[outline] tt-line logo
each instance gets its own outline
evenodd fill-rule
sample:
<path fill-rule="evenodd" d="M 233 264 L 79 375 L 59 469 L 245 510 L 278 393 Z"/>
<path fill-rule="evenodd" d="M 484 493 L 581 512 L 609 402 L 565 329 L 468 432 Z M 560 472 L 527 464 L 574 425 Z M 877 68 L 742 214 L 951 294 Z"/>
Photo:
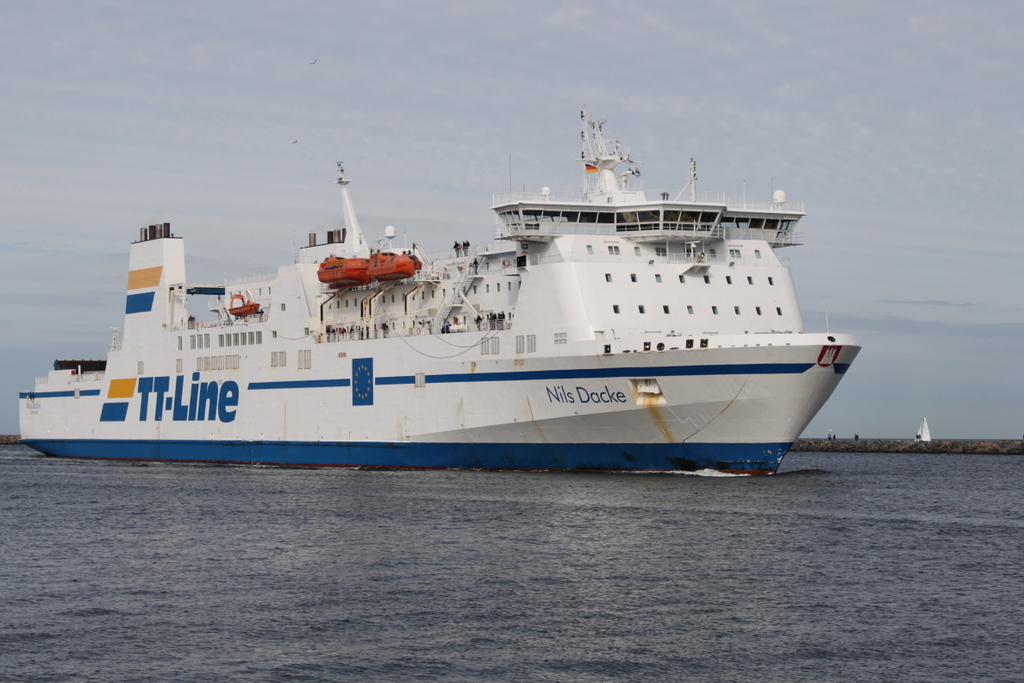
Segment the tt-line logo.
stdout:
<path fill-rule="evenodd" d="M 184 377 L 180 375 L 175 378 L 173 394 L 170 391 L 171 377 L 139 377 L 137 395 L 141 396 L 139 415 L 139 420 L 144 422 L 148 420 L 163 421 L 167 415 L 173 421 L 211 421 L 232 422 L 235 418 L 240 392 L 237 382 L 229 380 L 219 383 L 215 381 L 200 382 L 200 373 L 196 372 L 192 374 L 192 381 L 186 392 Z"/>

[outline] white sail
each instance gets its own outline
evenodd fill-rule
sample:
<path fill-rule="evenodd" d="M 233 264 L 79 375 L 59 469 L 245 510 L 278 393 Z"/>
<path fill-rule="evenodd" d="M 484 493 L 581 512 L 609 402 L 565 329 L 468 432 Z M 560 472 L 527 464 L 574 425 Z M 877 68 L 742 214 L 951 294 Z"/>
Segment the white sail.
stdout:
<path fill-rule="evenodd" d="M 917 441 L 932 441 L 930 433 L 926 417 L 924 417 L 917 433 L 916 438 Z"/>

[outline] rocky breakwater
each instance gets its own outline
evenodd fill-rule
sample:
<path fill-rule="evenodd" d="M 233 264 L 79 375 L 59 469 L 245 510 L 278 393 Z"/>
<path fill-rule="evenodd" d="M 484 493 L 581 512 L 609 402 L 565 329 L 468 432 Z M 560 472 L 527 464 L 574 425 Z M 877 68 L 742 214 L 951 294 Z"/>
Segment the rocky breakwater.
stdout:
<path fill-rule="evenodd" d="M 14 444 L 20 442 L 20 435 L 0 435 L 0 444 Z"/>
<path fill-rule="evenodd" d="M 982 455 L 1024 455 L 1024 440 L 937 440 L 927 441 L 870 439 L 852 440 L 798 439 L 791 448 L 791 452 L 836 452 L 859 453 L 916 453 Z"/>

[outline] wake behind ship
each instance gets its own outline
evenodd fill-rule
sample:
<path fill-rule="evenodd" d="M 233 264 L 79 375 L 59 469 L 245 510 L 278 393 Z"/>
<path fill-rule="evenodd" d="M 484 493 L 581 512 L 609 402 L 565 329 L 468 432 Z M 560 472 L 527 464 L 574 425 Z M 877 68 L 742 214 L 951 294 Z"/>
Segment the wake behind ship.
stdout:
<path fill-rule="evenodd" d="M 833 391 L 860 349 L 853 335 L 805 332 L 787 262 L 776 251 L 796 245 L 803 206 L 779 191 L 768 201 L 729 199 L 718 193 L 697 193 L 695 164 L 683 191 L 644 191 L 637 164 L 619 143 L 605 143 L 603 125 L 583 112 L 582 191 L 514 191 L 494 197 L 494 240 L 484 243 L 461 242 L 442 255 L 392 247 L 393 228 L 371 249 L 360 228 L 349 192 L 350 178 L 338 163 L 345 229 L 330 231 L 322 242 L 314 233 L 294 262 L 269 273 L 232 278 L 213 286 L 187 282 L 183 241 L 165 224 L 145 227 L 130 248 L 124 327 L 105 360 L 59 362 L 19 398 L 23 442 L 48 455 L 76 457 L 321 466 L 660 471 L 774 473 L 792 443 Z"/>

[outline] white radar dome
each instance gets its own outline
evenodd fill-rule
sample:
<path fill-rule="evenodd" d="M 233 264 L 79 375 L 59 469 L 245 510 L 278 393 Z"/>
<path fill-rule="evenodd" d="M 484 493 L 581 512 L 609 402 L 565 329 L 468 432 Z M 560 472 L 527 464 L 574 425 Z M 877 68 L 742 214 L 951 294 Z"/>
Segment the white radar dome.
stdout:
<path fill-rule="evenodd" d="M 551 191 L 549 187 L 545 186 L 541 188 L 541 193 L 542 197 L 546 199 L 550 198 Z"/>
<path fill-rule="evenodd" d="M 394 226 L 389 225 L 385 227 L 384 234 L 385 238 L 389 239 L 393 239 L 396 234 L 396 230 Z"/>
<path fill-rule="evenodd" d="M 773 194 L 773 201 L 778 204 L 784 204 L 787 200 L 786 194 L 784 190 L 776 190 Z"/>

